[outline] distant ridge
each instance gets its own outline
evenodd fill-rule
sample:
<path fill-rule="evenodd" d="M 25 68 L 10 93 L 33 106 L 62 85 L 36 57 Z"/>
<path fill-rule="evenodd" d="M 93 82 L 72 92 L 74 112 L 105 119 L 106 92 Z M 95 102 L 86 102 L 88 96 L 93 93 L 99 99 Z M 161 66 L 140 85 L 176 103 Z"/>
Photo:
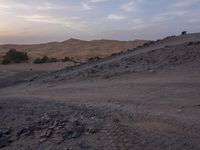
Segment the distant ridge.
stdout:
<path fill-rule="evenodd" d="M 128 49 L 132 49 L 139 46 L 144 44 L 147 41 L 143 40 L 126 41 L 108 40 L 105 39 L 99 40 L 86 41 L 73 38 L 71 38 L 61 42 L 55 42 L 57 41 L 46 43 L 38 44 L 22 45 L 14 44 L 10 44 L 0 45 L 0 57 L 2 57 L 9 49 L 14 48 L 20 51 L 28 52 L 32 59 L 46 55 L 50 57 L 54 57 L 60 59 L 66 57 L 72 57 L 78 60 L 84 60 L 89 58 L 98 56 L 103 57 L 108 56 L 114 53 L 119 53 L 117 52 L 125 51 Z"/>

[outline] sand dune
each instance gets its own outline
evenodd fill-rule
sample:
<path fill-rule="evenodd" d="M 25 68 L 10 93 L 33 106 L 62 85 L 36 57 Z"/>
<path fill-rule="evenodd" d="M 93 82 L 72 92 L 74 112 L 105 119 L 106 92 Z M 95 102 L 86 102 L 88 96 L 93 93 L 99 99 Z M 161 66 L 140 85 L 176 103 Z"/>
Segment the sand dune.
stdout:
<path fill-rule="evenodd" d="M 0 47 L 0 56 L 2 56 L 7 51 L 12 48 L 14 48 L 20 51 L 28 52 L 28 53 L 32 58 L 32 59 L 46 55 L 50 57 L 53 57 L 61 59 L 65 57 L 73 57 L 77 59 L 86 59 L 92 57 L 98 56 L 103 57 L 111 55 L 109 54 L 117 53 L 121 51 L 125 51 L 125 50 L 134 48 L 145 43 L 147 41 L 142 40 L 128 41 L 105 40 L 81 41 L 83 40 L 74 39 L 70 39 L 62 42 L 54 42 L 41 44 L 29 45 L 16 45 L 12 44 L 2 45 Z"/>

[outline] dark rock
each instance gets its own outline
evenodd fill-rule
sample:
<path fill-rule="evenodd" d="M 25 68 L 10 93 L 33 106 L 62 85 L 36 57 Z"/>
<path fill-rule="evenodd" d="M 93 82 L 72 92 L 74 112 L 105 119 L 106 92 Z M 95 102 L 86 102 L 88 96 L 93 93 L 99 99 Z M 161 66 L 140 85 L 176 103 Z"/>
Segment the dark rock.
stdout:
<path fill-rule="evenodd" d="M 98 128 L 94 125 L 89 125 L 86 127 L 86 131 L 93 134 L 97 132 L 98 130 Z"/>
<path fill-rule="evenodd" d="M 92 147 L 84 142 L 81 142 L 79 145 L 80 149 L 83 150 L 87 150 L 92 149 Z"/>
<path fill-rule="evenodd" d="M 42 116 L 40 121 L 44 123 L 48 123 L 51 119 L 48 114 L 46 114 Z"/>
<path fill-rule="evenodd" d="M 103 75 L 102 78 L 104 79 L 108 79 L 112 76 L 108 75 Z"/>
<path fill-rule="evenodd" d="M 35 80 L 40 76 L 36 75 L 30 79 L 29 78 L 29 82 L 33 82 Z"/>
<path fill-rule="evenodd" d="M 33 128 L 31 127 L 27 127 L 20 129 L 17 133 L 17 137 L 20 137 L 21 135 L 30 136 L 33 132 Z"/>
<path fill-rule="evenodd" d="M 84 130 L 84 128 L 79 126 L 78 128 L 77 126 L 73 132 L 71 137 L 73 138 L 77 138 L 81 136 Z"/>
<path fill-rule="evenodd" d="M 39 140 L 39 143 L 42 143 L 46 141 L 47 139 L 48 138 L 43 138 Z"/>
<path fill-rule="evenodd" d="M 125 66 L 125 68 L 129 68 L 129 66 Z"/>
<path fill-rule="evenodd" d="M 63 135 L 63 137 L 64 139 L 77 138 L 81 136 L 83 134 L 84 130 L 84 126 L 78 122 L 68 122 L 65 126 L 65 131 Z"/>
<path fill-rule="evenodd" d="M 62 149 L 63 150 L 73 150 L 73 148 L 71 147 Z"/>
<path fill-rule="evenodd" d="M 2 148 L 8 146 L 10 143 L 11 142 L 9 138 L 7 137 L 2 133 L 0 133 L 0 148 Z"/>
<path fill-rule="evenodd" d="M 59 75 L 55 75 L 54 77 L 55 79 L 59 78 Z"/>
<path fill-rule="evenodd" d="M 119 123 L 121 121 L 119 119 L 115 117 L 111 117 L 111 120 L 115 123 Z"/>
<path fill-rule="evenodd" d="M 47 129 L 44 133 L 42 133 L 41 137 L 43 137 L 50 138 L 52 134 L 52 130 L 51 129 Z"/>
<path fill-rule="evenodd" d="M 11 128 L 4 128 L 0 129 L 0 134 L 9 135 L 11 132 Z"/>
<path fill-rule="evenodd" d="M 49 129 L 53 129 L 60 123 L 56 120 L 54 120 L 49 128 Z"/>

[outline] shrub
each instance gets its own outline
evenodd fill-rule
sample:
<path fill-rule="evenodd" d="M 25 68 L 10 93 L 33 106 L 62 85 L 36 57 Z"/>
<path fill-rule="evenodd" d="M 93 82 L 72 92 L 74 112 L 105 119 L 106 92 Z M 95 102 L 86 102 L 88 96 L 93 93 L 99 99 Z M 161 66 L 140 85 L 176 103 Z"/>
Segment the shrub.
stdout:
<path fill-rule="evenodd" d="M 101 59 L 99 56 L 94 57 L 90 58 L 89 57 L 88 62 L 93 61 L 97 61 Z"/>
<path fill-rule="evenodd" d="M 56 58 L 49 58 L 48 56 L 44 56 L 41 58 L 36 58 L 33 63 L 37 64 L 50 63 L 56 62 L 60 61 Z"/>
<path fill-rule="evenodd" d="M 188 46 L 194 45 L 196 45 L 200 44 L 200 41 L 195 41 L 197 42 L 190 42 L 189 41 Z"/>
<path fill-rule="evenodd" d="M 45 62 L 41 62 L 43 61 L 39 58 L 37 58 L 32 62 L 36 64 L 41 64 Z"/>
<path fill-rule="evenodd" d="M 7 59 L 3 59 L 1 63 L 4 65 L 9 64 L 11 62 Z"/>
<path fill-rule="evenodd" d="M 52 57 L 53 58 L 49 58 L 48 62 L 51 63 L 60 61 L 56 58 Z"/>
<path fill-rule="evenodd" d="M 72 59 L 68 57 L 66 57 L 61 61 L 65 62 L 72 61 Z"/>
<path fill-rule="evenodd" d="M 23 52 L 20 52 L 15 49 L 10 49 L 5 55 L 4 57 L 3 55 L 3 59 L 1 63 L 4 64 L 15 63 L 19 63 L 27 61 L 29 59 L 27 53 Z"/>
<path fill-rule="evenodd" d="M 44 56 L 41 58 L 36 58 L 33 63 L 38 64 L 40 64 L 47 63 L 49 60 L 48 56 Z"/>
<path fill-rule="evenodd" d="M 42 62 L 47 63 L 49 60 L 48 56 L 44 56 L 41 60 Z"/>

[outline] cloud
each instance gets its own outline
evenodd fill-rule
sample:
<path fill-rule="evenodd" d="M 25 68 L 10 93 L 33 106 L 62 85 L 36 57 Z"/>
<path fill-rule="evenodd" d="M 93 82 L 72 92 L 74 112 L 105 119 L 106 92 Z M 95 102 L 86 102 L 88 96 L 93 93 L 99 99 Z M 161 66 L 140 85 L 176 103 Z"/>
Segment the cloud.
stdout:
<path fill-rule="evenodd" d="M 156 23 L 161 22 L 163 22 L 167 20 L 174 19 L 176 18 L 177 19 L 180 17 L 184 17 L 188 15 L 189 12 L 185 10 L 172 10 L 170 11 L 158 14 L 157 15 L 153 17 L 152 22 Z"/>
<path fill-rule="evenodd" d="M 81 3 L 81 10 L 90 10 L 94 9 L 94 7 L 86 3 Z"/>
<path fill-rule="evenodd" d="M 0 4 L 0 8 L 3 9 L 10 9 L 12 7 L 8 6 L 10 5 Z"/>
<path fill-rule="evenodd" d="M 27 21 L 36 22 L 47 23 L 58 24 L 63 25 L 71 29 L 78 30 L 84 30 L 85 27 L 83 22 L 79 19 L 81 18 L 73 17 L 61 17 L 53 16 L 37 15 L 32 15 L 28 16 L 20 16 L 20 17 L 25 19 Z"/>
<path fill-rule="evenodd" d="M 15 9 L 24 10 L 51 10 L 64 9 L 71 8 L 68 6 L 61 6 L 57 5 L 47 2 L 41 3 L 37 5 L 37 4 L 34 5 L 17 2 L 18 3 L 3 3 L 3 1 L 1 5 L 0 3 L 0 8 L 3 9 L 9 9 L 13 10 L 13 9 L 17 10 Z"/>
<path fill-rule="evenodd" d="M 138 18 L 134 19 L 132 21 L 133 26 L 132 24 L 131 30 L 132 29 L 138 29 L 146 27 L 145 26 L 145 25 L 142 19 Z"/>
<path fill-rule="evenodd" d="M 166 18 L 171 17 L 183 17 L 184 16 L 189 12 L 185 10 L 173 10 L 175 11 L 164 12 L 166 13 L 162 13 L 158 16 L 162 17 L 161 16 Z"/>
<path fill-rule="evenodd" d="M 200 21 L 200 19 L 198 18 L 192 18 L 194 19 L 189 19 L 188 22 L 191 23 L 199 23 Z"/>
<path fill-rule="evenodd" d="M 174 4 L 172 5 L 175 7 L 185 7 L 193 5 L 199 1 L 200 0 L 176 0 L 178 1 Z"/>
<path fill-rule="evenodd" d="M 136 25 L 142 24 L 142 19 L 138 18 L 134 19 L 133 18 L 133 23 Z"/>
<path fill-rule="evenodd" d="M 122 20 L 127 19 L 127 17 L 122 15 L 112 14 L 111 14 L 107 16 L 108 19 L 113 20 Z"/>
<path fill-rule="evenodd" d="M 122 5 L 121 8 L 123 10 L 128 12 L 135 11 L 137 9 L 138 5 L 142 0 L 136 0 L 129 2 Z"/>
<path fill-rule="evenodd" d="M 99 3 L 104 2 L 109 0 L 91 0 L 92 3 Z"/>

